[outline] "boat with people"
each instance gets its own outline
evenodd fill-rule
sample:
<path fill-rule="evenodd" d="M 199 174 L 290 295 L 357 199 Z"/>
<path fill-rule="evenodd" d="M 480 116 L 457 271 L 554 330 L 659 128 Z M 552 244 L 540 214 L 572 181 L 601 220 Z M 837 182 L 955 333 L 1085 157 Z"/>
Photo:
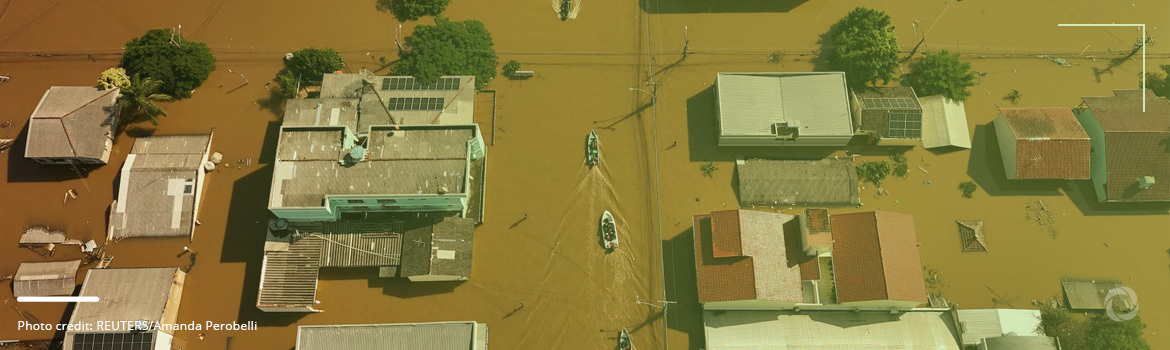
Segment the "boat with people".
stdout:
<path fill-rule="evenodd" d="M 619 335 L 618 340 L 618 349 L 623 350 L 632 350 L 633 348 L 629 333 L 625 327 L 623 327 Z"/>
<path fill-rule="evenodd" d="M 602 246 L 609 251 L 618 247 L 618 240 L 616 228 L 616 224 L 612 215 L 607 209 L 602 215 L 600 221 L 600 235 Z"/>
<path fill-rule="evenodd" d="M 597 136 L 595 131 L 591 131 L 587 138 L 586 149 L 586 164 L 591 167 L 596 166 L 599 162 L 600 155 L 599 152 L 599 145 Z"/>

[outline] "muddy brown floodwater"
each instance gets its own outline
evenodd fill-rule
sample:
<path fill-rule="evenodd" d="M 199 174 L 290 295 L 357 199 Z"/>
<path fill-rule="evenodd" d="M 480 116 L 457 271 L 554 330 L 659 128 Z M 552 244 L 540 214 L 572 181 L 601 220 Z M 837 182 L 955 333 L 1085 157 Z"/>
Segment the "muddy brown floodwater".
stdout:
<path fill-rule="evenodd" d="M 388 74 L 377 58 L 393 59 L 397 21 L 371 1 L 303 2 L 213 0 L 160 4 L 144 0 L 111 2 L 0 0 L 0 72 L 13 78 L 0 86 L 0 120 L 12 119 L 12 127 L 0 131 L 18 137 L 18 147 L 1 155 L 0 275 L 12 274 L 20 262 L 43 258 L 14 244 L 25 226 L 49 225 L 82 239 L 102 237 L 117 172 L 134 139 L 120 134 L 110 164 L 78 174 L 67 168 L 42 167 L 23 160 L 24 127 L 41 94 L 51 85 L 90 85 L 99 72 L 117 64 L 123 43 L 150 28 L 183 25 L 183 33 L 214 48 L 219 67 L 190 99 L 164 105 L 170 114 L 158 128 L 131 126 L 131 135 L 217 132 L 212 148 L 231 161 L 252 159 L 251 165 L 219 169 L 209 177 L 194 241 L 131 239 L 110 246 L 114 267 L 181 266 L 188 260 L 177 255 L 185 244 L 200 253 L 199 263 L 187 277 L 179 322 L 260 322 L 258 331 L 208 332 L 202 341 L 191 331 L 176 334 L 194 349 L 287 349 L 293 347 L 297 325 L 475 320 L 489 324 L 493 349 L 612 349 L 618 330 L 628 327 L 639 349 L 697 349 L 703 345 L 702 325 L 695 295 L 690 215 L 738 206 L 731 180 L 736 156 L 826 156 L 841 150 L 726 149 L 714 146 L 711 82 L 720 71 L 807 71 L 820 34 L 854 5 L 836 1 L 582 0 L 574 19 L 559 20 L 547 1 L 503 2 L 453 0 L 445 15 L 455 20 L 478 18 L 491 30 L 501 61 L 516 59 L 537 76 L 521 82 L 498 78 L 487 87 L 497 92 L 496 126 L 487 112 L 475 116 L 489 136 L 485 223 L 477 229 L 473 277 L 461 284 L 418 284 L 377 278 L 375 269 L 324 270 L 318 297 L 325 312 L 309 315 L 266 314 L 254 309 L 277 121 L 265 84 L 279 68 L 283 53 L 311 45 L 341 51 L 351 70 L 365 68 Z M 871 184 L 862 193 L 865 207 L 832 209 L 836 212 L 880 209 L 915 214 L 924 265 L 941 272 L 946 297 L 964 307 L 1029 307 L 1030 300 L 1058 295 L 1060 278 L 1116 279 L 1138 291 L 1147 338 L 1156 349 L 1170 347 L 1170 282 L 1170 219 L 1164 206 L 1109 208 L 1092 203 L 1080 184 L 1060 182 L 1019 185 L 1004 182 L 988 125 L 1010 88 L 1024 93 L 1020 106 L 1076 106 L 1081 95 L 1107 95 L 1111 89 L 1136 87 L 1141 62 L 1129 61 L 1106 74 L 1093 74 L 1119 52 L 1127 51 L 1138 35 L 1135 29 L 1059 28 L 1057 23 L 1144 23 L 1153 37 L 1170 37 L 1170 2 L 1144 0 L 1121 4 L 1093 1 L 941 1 L 928 3 L 897 1 L 866 3 L 892 13 L 903 50 L 909 52 L 923 32 L 929 37 L 921 49 L 962 51 L 984 75 L 966 106 L 975 149 L 940 152 L 912 149 L 910 176 L 886 181 L 890 195 L 877 198 Z M 990 253 L 959 253 L 954 219 L 984 219 Z M 623 245 L 610 255 L 599 250 L 594 233 L 598 215 L 608 208 L 617 218 Z M 0 312 L 0 339 L 48 339 L 51 332 L 15 332 L 15 303 L 6 287 Z M 1024 204 L 1042 199 L 1057 216 L 1055 237 L 1023 218 Z M 582 143 L 590 128 L 598 131 L 602 146 L 602 164 L 593 170 L 582 164 Z M 17 305 L 46 323 L 67 318 L 64 305 Z M 1150 67 L 1170 62 L 1166 44 L 1149 45 Z M 972 178 L 982 187 L 973 199 L 961 199 L 955 185 Z M 1061 68 L 1035 54 L 1052 54 L 1071 59 L 1072 67 Z M 651 75 L 658 88 L 656 107 L 642 91 Z M 665 292 L 672 305 L 665 323 L 657 304 Z M 720 168 L 709 178 L 702 176 L 698 166 L 710 160 Z M 850 147 L 866 157 L 885 158 L 885 150 Z M 76 188 L 80 198 L 62 204 L 62 194 Z M 685 31 L 692 55 L 680 61 Z M 767 64 L 766 55 L 775 51 L 783 60 Z M 65 247 L 55 258 L 77 255 Z M 415 22 L 406 22 L 401 36 L 408 35 Z M 998 306 L 992 297 L 1013 301 Z"/>

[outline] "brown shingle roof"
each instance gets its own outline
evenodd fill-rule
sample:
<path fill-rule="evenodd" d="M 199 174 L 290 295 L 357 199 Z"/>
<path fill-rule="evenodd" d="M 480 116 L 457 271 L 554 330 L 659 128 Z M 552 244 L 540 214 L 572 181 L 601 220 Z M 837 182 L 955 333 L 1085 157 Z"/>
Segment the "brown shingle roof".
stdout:
<path fill-rule="evenodd" d="M 1000 113 L 1010 129 L 1003 132 L 1010 132 L 1016 141 L 1016 179 L 1090 179 L 1090 138 L 1069 108 L 1000 108 Z"/>
<path fill-rule="evenodd" d="M 119 94 L 119 89 L 101 91 L 94 87 L 76 86 L 53 86 L 46 91 L 30 119 L 26 152 L 24 156 L 34 158 L 90 158 L 108 162 L 108 149 L 107 145 L 116 125 L 117 112 L 113 106 Z"/>
<path fill-rule="evenodd" d="M 1083 97 L 1084 101 L 1105 133 L 1106 187 L 1106 198 L 1111 201 L 1170 201 L 1170 101 L 1147 91 L 1145 103 L 1146 111 L 1142 112 L 1142 90 L 1114 90 L 1114 96 L 1102 97 Z M 1154 176 L 1155 184 L 1145 189 L 1138 188 L 1138 180 L 1145 176 Z"/>
<path fill-rule="evenodd" d="M 694 216 L 696 267 L 699 299 L 702 303 L 718 301 L 749 300 L 753 299 L 798 302 L 803 301 L 800 267 L 789 263 L 787 257 L 789 249 L 786 245 L 783 224 L 794 218 L 790 215 L 776 213 L 742 210 L 729 210 Z M 716 257 L 719 241 L 739 240 L 735 245 L 740 253 L 734 256 Z M 732 252 L 724 250 L 725 255 Z"/>
<path fill-rule="evenodd" d="M 801 280 L 819 280 L 820 276 L 819 265 L 817 259 L 813 258 L 809 258 L 803 262 L 799 264 L 801 275 Z"/>
<path fill-rule="evenodd" d="M 835 215 L 831 216 L 834 240 L 833 247 L 834 270 L 838 302 L 847 302 L 879 300 L 892 300 L 911 301 L 923 303 L 928 302 L 912 215 L 876 211 Z"/>

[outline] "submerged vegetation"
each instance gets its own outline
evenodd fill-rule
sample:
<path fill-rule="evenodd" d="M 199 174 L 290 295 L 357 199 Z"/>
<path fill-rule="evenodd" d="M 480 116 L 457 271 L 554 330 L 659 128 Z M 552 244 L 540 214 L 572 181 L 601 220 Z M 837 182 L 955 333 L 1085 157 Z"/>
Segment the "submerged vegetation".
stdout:
<path fill-rule="evenodd" d="M 977 186 L 975 182 L 971 181 L 966 181 L 959 184 L 959 189 L 961 190 L 963 198 L 972 198 L 973 194 L 977 190 Z"/>
<path fill-rule="evenodd" d="M 1046 302 L 1036 304 L 1041 312 L 1041 327 L 1044 334 L 1050 336 L 1058 338 L 1062 349 L 1069 350 L 1147 350 L 1152 348 L 1142 336 L 1142 332 L 1145 327 L 1141 320 L 1140 316 L 1127 320 L 1114 320 L 1103 314 L 1074 314 L 1054 299 Z"/>
<path fill-rule="evenodd" d="M 319 82 L 323 75 L 342 69 L 345 64 L 341 56 L 334 49 L 319 49 L 310 47 L 295 52 L 285 59 L 285 68 L 278 73 L 275 79 L 282 95 L 287 98 L 295 97 L 300 86 L 313 82 Z"/>
<path fill-rule="evenodd" d="M 960 59 L 958 53 L 953 53 L 943 50 L 937 53 L 926 53 L 922 59 L 910 65 L 910 71 L 905 78 L 905 83 L 913 88 L 919 96 L 941 95 L 957 101 L 965 101 L 971 94 L 969 88 L 975 85 L 975 76 L 971 71 L 971 64 Z"/>
<path fill-rule="evenodd" d="M 379 0 L 378 4 L 378 8 L 383 9 L 388 9 L 397 17 L 401 20 L 417 20 L 423 16 L 437 16 L 441 14 L 448 5 L 450 0 Z"/>
<path fill-rule="evenodd" d="M 158 116 L 167 116 L 166 112 L 155 102 L 173 101 L 175 97 L 159 92 L 163 82 L 149 78 L 142 78 L 136 73 L 127 85 L 121 88 L 115 107 L 123 111 L 126 118 L 124 123 L 131 123 L 146 120 L 157 126 L 159 122 Z"/>
<path fill-rule="evenodd" d="M 189 41 L 168 29 L 152 29 L 142 36 L 126 43 L 122 65 L 130 75 L 139 75 L 144 79 L 157 81 L 159 92 L 177 98 L 190 97 L 193 90 L 201 85 L 216 67 L 216 61 L 206 43 L 195 41 Z"/>
<path fill-rule="evenodd" d="M 700 166 L 700 169 L 703 175 L 707 177 L 713 177 L 713 173 L 719 169 L 713 162 L 708 162 Z"/>
<path fill-rule="evenodd" d="M 892 173 L 896 176 L 904 178 L 907 177 L 909 170 L 909 166 L 907 157 L 905 155 L 905 151 L 892 154 L 890 157 L 893 162 Z"/>
<path fill-rule="evenodd" d="M 1007 95 L 1005 95 L 1004 100 L 1006 100 L 1010 101 L 1014 104 L 1019 102 L 1022 98 L 1022 95 L 1019 90 L 1015 89 L 1011 89 Z"/>
<path fill-rule="evenodd" d="M 415 27 L 413 36 L 409 38 L 409 49 L 402 53 L 401 58 L 392 68 L 394 74 L 411 75 L 424 84 L 435 83 L 442 75 L 475 75 L 476 89 L 481 89 L 497 75 L 497 56 L 493 46 L 492 37 L 482 22 L 476 20 L 454 21 L 437 16 L 434 25 L 420 24 Z"/>
<path fill-rule="evenodd" d="M 101 90 L 107 90 L 115 88 L 124 88 L 130 85 L 130 79 L 123 68 L 111 68 L 102 72 L 99 77 L 97 87 Z"/>
<path fill-rule="evenodd" d="M 506 77 L 513 77 L 516 71 L 520 70 L 520 63 L 515 60 L 511 60 L 505 64 L 502 69 L 503 75 Z"/>
<path fill-rule="evenodd" d="M 868 180 L 878 186 L 881 186 L 882 181 L 887 177 L 891 170 L 890 163 L 886 161 L 865 161 L 856 167 L 858 175 Z"/>
<path fill-rule="evenodd" d="M 822 48 L 822 55 L 830 69 L 844 71 L 848 82 L 856 87 L 876 83 L 879 79 L 885 83 L 892 81 L 899 65 L 899 50 L 890 15 L 882 11 L 861 7 L 856 7 L 836 23 L 830 33 L 831 47 Z"/>
<path fill-rule="evenodd" d="M 1162 73 L 1153 72 L 1147 73 L 1146 81 L 1146 86 L 1153 91 L 1156 96 L 1165 97 L 1170 97 L 1170 65 L 1161 65 L 1160 67 Z"/>

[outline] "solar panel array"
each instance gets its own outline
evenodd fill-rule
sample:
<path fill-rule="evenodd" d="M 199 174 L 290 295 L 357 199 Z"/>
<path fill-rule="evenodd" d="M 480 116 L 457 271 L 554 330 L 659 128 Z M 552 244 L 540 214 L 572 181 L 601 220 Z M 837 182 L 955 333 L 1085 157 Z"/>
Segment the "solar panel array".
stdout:
<path fill-rule="evenodd" d="M 443 110 L 443 98 L 390 98 L 388 102 L 388 110 L 405 111 L 434 110 Z"/>
<path fill-rule="evenodd" d="M 144 332 L 138 333 L 132 333 L 124 332 L 122 333 L 80 333 L 74 334 L 73 345 L 73 350 L 148 350 L 153 349 L 153 333 Z"/>
<path fill-rule="evenodd" d="M 921 113 L 890 113 L 888 137 L 897 138 L 921 138 L 922 132 L 922 120 Z"/>
<path fill-rule="evenodd" d="M 458 90 L 461 78 L 455 77 L 440 78 L 435 84 L 422 84 L 412 77 L 389 77 L 383 79 L 382 90 Z"/>
<path fill-rule="evenodd" d="M 902 97 L 900 98 L 870 98 L 863 98 L 864 105 L 868 108 L 918 108 L 919 106 L 915 99 Z"/>

